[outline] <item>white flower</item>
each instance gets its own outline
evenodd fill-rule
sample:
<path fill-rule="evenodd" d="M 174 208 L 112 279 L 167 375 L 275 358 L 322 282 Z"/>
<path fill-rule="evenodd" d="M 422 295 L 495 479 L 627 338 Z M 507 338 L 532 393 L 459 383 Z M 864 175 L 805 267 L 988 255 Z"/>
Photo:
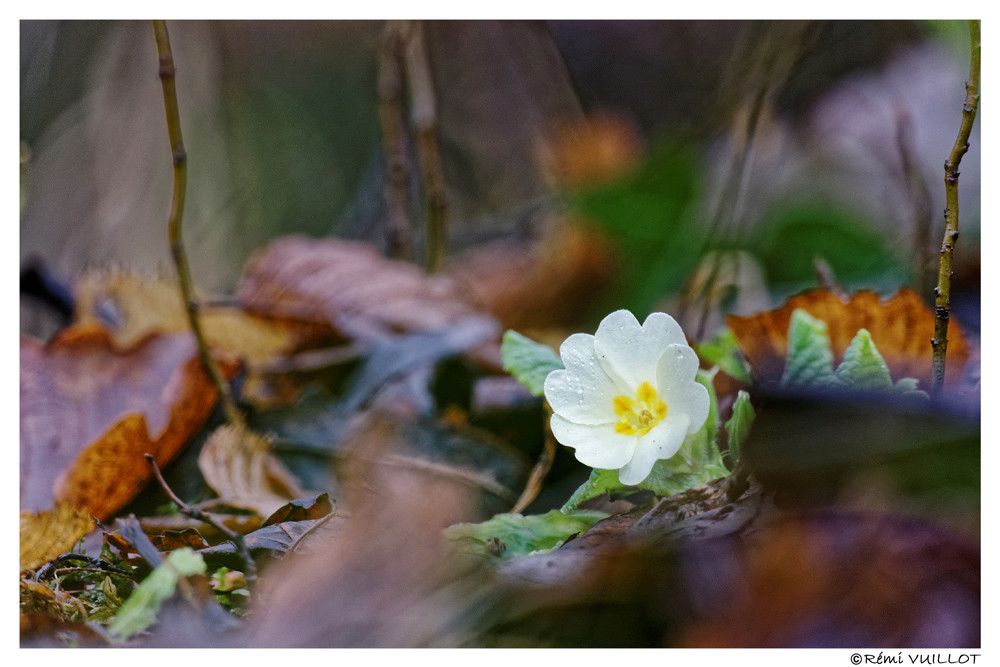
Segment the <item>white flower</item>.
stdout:
<path fill-rule="evenodd" d="M 600 324 L 595 335 L 573 334 L 559 348 L 565 369 L 551 372 L 544 382 L 544 393 L 553 411 L 551 426 L 555 438 L 564 445 L 574 448 L 576 457 L 584 464 L 598 469 L 619 469 L 619 479 L 624 484 L 633 485 L 642 482 L 650 473 L 655 461 L 672 457 L 681 447 L 686 436 L 702 428 L 709 412 L 709 397 L 706 388 L 694 380 L 699 365 L 696 353 L 687 344 L 681 328 L 671 316 L 659 312 L 651 314 L 641 326 L 628 310 L 619 310 L 608 315 Z"/>

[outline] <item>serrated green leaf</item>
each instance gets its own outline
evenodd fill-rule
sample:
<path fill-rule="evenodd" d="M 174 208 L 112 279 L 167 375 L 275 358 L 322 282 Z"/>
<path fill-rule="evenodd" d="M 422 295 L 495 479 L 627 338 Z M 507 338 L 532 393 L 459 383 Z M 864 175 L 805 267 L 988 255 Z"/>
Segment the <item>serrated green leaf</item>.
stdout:
<path fill-rule="evenodd" d="M 603 512 L 582 510 L 570 512 L 553 510 L 541 515 L 499 514 L 484 522 L 476 524 L 457 524 L 445 529 L 445 537 L 455 542 L 462 552 L 497 560 L 508 559 L 553 549 L 573 534 L 586 531 L 598 521 L 609 516 Z"/>
<path fill-rule="evenodd" d="M 870 334 L 866 329 L 862 328 L 858 331 L 845 351 L 842 363 L 837 367 L 835 374 L 838 380 L 851 389 L 862 391 L 887 391 L 893 388 L 890 372 L 887 365 L 875 346 Z"/>
<path fill-rule="evenodd" d="M 551 371 L 565 368 L 559 356 L 549 347 L 536 342 L 513 330 L 508 330 L 503 337 L 501 349 L 503 368 L 510 373 L 535 396 L 542 396 L 545 379 Z"/>
<path fill-rule="evenodd" d="M 156 616 L 163 603 L 174 595 L 179 578 L 206 572 L 206 565 L 201 555 L 197 554 L 188 546 L 173 551 L 136 589 L 122 605 L 114 619 L 108 627 L 108 632 L 114 637 L 124 640 L 148 628 L 156 622 Z"/>
<path fill-rule="evenodd" d="M 695 345 L 696 351 L 701 358 L 711 364 L 717 365 L 723 371 L 737 380 L 746 384 L 751 384 L 751 378 L 740 353 L 736 338 L 732 330 L 726 328 L 712 339 Z"/>
<path fill-rule="evenodd" d="M 740 390 L 734 403 L 732 416 L 725 424 L 728 436 L 728 449 L 730 458 L 734 467 L 739 462 L 743 443 L 745 442 L 756 415 L 747 392 Z"/>
<path fill-rule="evenodd" d="M 788 349 L 786 357 L 786 364 L 780 383 L 783 387 L 827 387 L 838 383 L 832 367 L 834 360 L 826 323 L 811 316 L 804 309 L 796 309 L 792 314 L 788 337 Z"/>
<path fill-rule="evenodd" d="M 659 460 L 655 463 L 649 476 L 637 485 L 631 486 L 622 484 L 617 470 L 594 469 L 585 483 L 578 488 L 562 508 L 563 512 L 574 510 L 582 502 L 606 493 L 628 492 L 637 489 L 649 490 L 663 497 L 673 495 L 728 474 L 716 441 L 716 434 L 718 422 L 718 405 L 712 382 L 717 369 L 709 371 L 699 370 L 695 379 L 708 389 L 710 401 L 709 414 L 702 428 L 687 437 L 680 450 L 672 458 Z"/>

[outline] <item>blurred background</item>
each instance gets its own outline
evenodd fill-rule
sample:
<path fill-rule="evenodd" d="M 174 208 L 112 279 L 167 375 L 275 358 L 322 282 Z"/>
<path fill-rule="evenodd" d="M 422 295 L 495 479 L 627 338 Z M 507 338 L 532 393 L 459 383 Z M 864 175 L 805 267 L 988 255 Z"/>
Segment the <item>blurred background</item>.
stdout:
<path fill-rule="evenodd" d="M 611 307 L 651 308 L 710 296 L 738 314 L 773 305 L 772 300 L 815 283 L 815 259 L 821 257 L 841 284 L 890 292 L 903 283 L 914 285 L 928 298 L 943 221 L 943 163 L 955 139 L 968 69 L 968 31 L 966 22 L 860 21 L 434 21 L 420 24 L 447 204 L 449 264 L 472 297 L 511 326 L 546 326 L 505 304 L 491 284 L 509 274 L 511 256 L 534 247 L 551 259 L 555 246 L 575 256 L 546 274 L 574 275 L 574 285 L 520 311 L 557 313 L 558 325 L 592 321 Z M 408 127 L 415 83 L 405 70 L 394 82 L 387 53 L 394 24 L 377 21 L 187 21 L 170 23 L 189 172 L 185 233 L 196 284 L 213 293 L 231 292 L 246 258 L 273 237 L 296 233 L 364 239 L 391 250 L 384 136 L 387 91 L 395 86 Z M 154 41 L 146 22 L 21 21 L 22 206 L 20 229 L 22 265 L 38 265 L 68 283 L 89 267 L 116 265 L 154 274 L 172 272 L 165 231 L 171 176 Z M 956 308 L 962 325 L 978 328 L 979 122 L 960 170 L 961 236 L 956 256 Z M 425 251 L 417 151 L 411 129 L 400 145 L 409 182 L 412 256 L 419 259 Z M 45 334 L 46 322 L 22 299 L 22 330 Z M 727 288 L 706 293 L 706 270 Z M 719 317 L 703 316 L 698 328 L 708 334 Z M 586 233 L 566 239 L 567 224 Z"/>
<path fill-rule="evenodd" d="M 509 327 L 553 346 L 617 308 L 672 313 L 694 343 L 712 342 L 730 315 L 767 311 L 805 288 L 821 285 L 839 294 L 868 287 L 887 297 L 907 285 L 931 302 L 943 227 L 943 167 L 959 128 L 969 66 L 969 25 L 963 21 L 169 21 L 188 169 L 184 233 L 195 283 L 206 294 L 235 298 L 249 313 L 297 317 L 269 306 L 299 306 L 335 331 L 292 352 L 300 366 L 253 359 L 242 392 L 252 428 L 276 436 L 275 453 L 306 488 L 327 491 L 359 516 L 304 568 L 292 560 L 273 588 L 272 604 L 245 636 L 262 645 L 777 645 L 977 646 L 979 638 L 979 515 L 980 119 L 961 164 L 952 326 L 961 326 L 971 352 L 954 405 L 915 413 L 856 394 L 841 404 L 824 395 L 767 396 L 747 446 L 759 487 L 726 508 L 648 515 L 652 497 L 600 499 L 613 518 L 543 558 L 523 559 L 471 590 L 440 557 L 437 527 L 511 511 L 544 444 L 544 407 L 502 370 L 498 333 Z M 93 295 L 117 290 L 124 323 L 143 306 L 176 299 L 173 273 L 166 228 L 173 177 L 154 39 L 148 22 L 21 21 L 20 70 L 22 332 L 46 339 L 75 315 L 96 317 L 112 331 L 169 332 L 162 316 L 146 329 L 124 327 Z M 591 473 L 561 446 L 523 513 L 557 509 Z M 196 501 L 213 495 L 199 471 L 198 453 L 222 417 L 217 414 L 165 474 L 180 496 Z M 219 637 L 180 615 L 153 640 L 164 645 L 219 644 Z M 431 278 L 387 257 L 423 266 L 433 259 L 432 221 L 444 223 L 443 255 Z M 149 520 L 167 500 L 158 489 L 149 489 L 125 509 Z M 433 463 L 414 470 L 366 463 L 360 453 Z M 639 522 L 663 543 L 637 552 L 626 538 Z M 715 384 L 725 414 L 740 384 L 720 385 Z M 378 482 L 376 503 L 356 466 Z M 100 286 L 120 272 L 129 287 Z M 219 325 L 222 337 L 250 324 Z"/>

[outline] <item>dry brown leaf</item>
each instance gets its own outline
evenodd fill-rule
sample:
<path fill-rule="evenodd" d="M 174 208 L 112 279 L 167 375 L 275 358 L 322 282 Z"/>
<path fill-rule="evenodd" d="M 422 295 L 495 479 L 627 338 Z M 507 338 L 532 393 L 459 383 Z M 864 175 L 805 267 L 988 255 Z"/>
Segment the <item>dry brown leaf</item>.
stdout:
<path fill-rule="evenodd" d="M 291 500 L 305 495 L 292 475 L 271 453 L 271 440 L 245 428 L 225 425 L 218 428 L 205 443 L 198 457 L 199 467 L 206 481 L 227 505 L 255 510 L 261 517 L 267 517 Z"/>
<path fill-rule="evenodd" d="M 99 327 L 69 327 L 48 345 L 22 336 L 20 375 L 21 421 L 20 456 L 21 476 L 20 500 L 22 512 L 50 509 L 58 500 L 105 520 L 133 498 L 152 477 L 144 453 L 151 453 L 161 467 L 170 462 L 204 424 L 214 407 L 217 393 L 203 372 L 191 336 L 150 336 L 128 349 L 116 348 L 108 332 Z M 225 362 L 223 371 L 230 376 L 236 371 L 233 364 Z"/>
<path fill-rule="evenodd" d="M 442 330 L 476 311 L 459 297 L 452 281 L 445 277 L 429 277 L 413 264 L 385 259 L 372 245 L 354 241 L 289 236 L 275 240 L 248 260 L 237 290 L 237 298 L 251 312 L 296 318 L 321 318 L 353 339 L 367 339 L 388 333 Z"/>
<path fill-rule="evenodd" d="M 926 388 L 930 384 L 932 357 L 930 341 L 934 334 L 934 313 L 913 290 L 903 288 L 890 299 L 884 300 L 872 290 L 862 290 L 845 299 L 827 289 L 813 289 L 791 297 L 780 308 L 746 317 L 729 316 L 726 321 L 736 337 L 741 352 L 759 380 L 774 383 L 779 381 L 784 368 L 789 324 L 792 312 L 800 308 L 826 323 L 836 364 L 842 361 L 844 352 L 859 329 L 867 329 L 895 379 L 906 377 L 916 377 Z M 953 318 L 950 325 L 946 379 L 953 382 L 960 378 L 969 353 L 959 325 Z"/>
<path fill-rule="evenodd" d="M 555 132 L 549 144 L 547 153 L 544 157 L 549 178 L 556 183 L 573 187 L 591 187 L 612 181 L 624 175 L 637 165 L 641 156 L 641 142 L 639 129 L 622 117 L 608 113 L 595 113 L 583 121 L 565 125 Z"/>
<path fill-rule="evenodd" d="M 462 297 L 471 304 L 497 317 L 505 329 L 512 328 L 519 331 L 573 325 L 585 314 L 600 290 L 607 285 L 614 272 L 615 262 L 608 239 L 598 230 L 569 222 L 561 222 L 537 243 L 532 245 L 500 241 L 470 250 L 458 256 L 446 266 L 446 271 L 454 280 Z"/>
<path fill-rule="evenodd" d="M 78 280 L 74 290 L 77 304 L 76 315 L 78 324 L 99 324 L 98 312 L 111 308 L 121 324 L 111 333 L 118 346 L 129 347 L 150 334 L 188 333 L 190 326 L 176 280 L 164 277 L 146 278 L 119 271 L 104 271 L 87 274 Z M 325 323 L 312 319 L 274 318 L 246 313 L 236 307 L 204 305 L 199 309 L 199 318 L 209 345 L 219 353 L 249 361 L 267 360 L 301 350 L 343 343 L 342 339 Z"/>
<path fill-rule="evenodd" d="M 19 558 L 21 571 L 31 570 L 70 550 L 79 538 L 91 530 L 95 523 L 89 512 L 67 503 L 59 502 L 53 509 L 39 512 L 21 512 L 19 536 L 20 554 Z"/>

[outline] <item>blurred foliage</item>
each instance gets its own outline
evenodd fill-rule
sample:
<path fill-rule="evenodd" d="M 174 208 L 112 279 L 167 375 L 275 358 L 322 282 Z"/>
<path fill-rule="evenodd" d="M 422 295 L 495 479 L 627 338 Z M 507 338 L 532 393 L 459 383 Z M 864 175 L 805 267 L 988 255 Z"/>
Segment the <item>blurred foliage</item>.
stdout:
<path fill-rule="evenodd" d="M 256 229 L 291 230 L 318 236 L 327 235 L 356 195 L 366 174 L 365 165 L 372 167 L 373 148 L 379 143 L 378 115 L 375 110 L 374 61 L 353 62 L 353 68 L 314 69 L 295 76 L 280 76 L 281 69 L 265 67 L 259 74 L 231 86 L 226 101 L 232 165 L 242 189 L 247 215 Z"/>
<path fill-rule="evenodd" d="M 666 294 L 676 292 L 697 264 L 700 249 L 705 246 L 707 229 L 698 216 L 698 202 L 701 192 L 701 174 L 696 146 L 667 142 L 655 148 L 639 170 L 615 183 L 569 194 L 570 208 L 580 217 L 595 223 L 609 234 L 620 251 L 623 288 L 612 303 L 596 309 L 605 312 L 621 306 L 637 312 L 649 312 L 655 302 Z"/>
<path fill-rule="evenodd" d="M 831 202 L 779 202 L 765 215 L 753 236 L 747 240 L 747 248 L 758 255 L 764 266 L 772 288 L 788 293 L 816 284 L 815 261 L 819 257 L 827 262 L 837 278 L 849 286 L 891 288 L 903 283 L 908 276 L 902 258 L 893 250 L 899 246 L 863 217 Z"/>

